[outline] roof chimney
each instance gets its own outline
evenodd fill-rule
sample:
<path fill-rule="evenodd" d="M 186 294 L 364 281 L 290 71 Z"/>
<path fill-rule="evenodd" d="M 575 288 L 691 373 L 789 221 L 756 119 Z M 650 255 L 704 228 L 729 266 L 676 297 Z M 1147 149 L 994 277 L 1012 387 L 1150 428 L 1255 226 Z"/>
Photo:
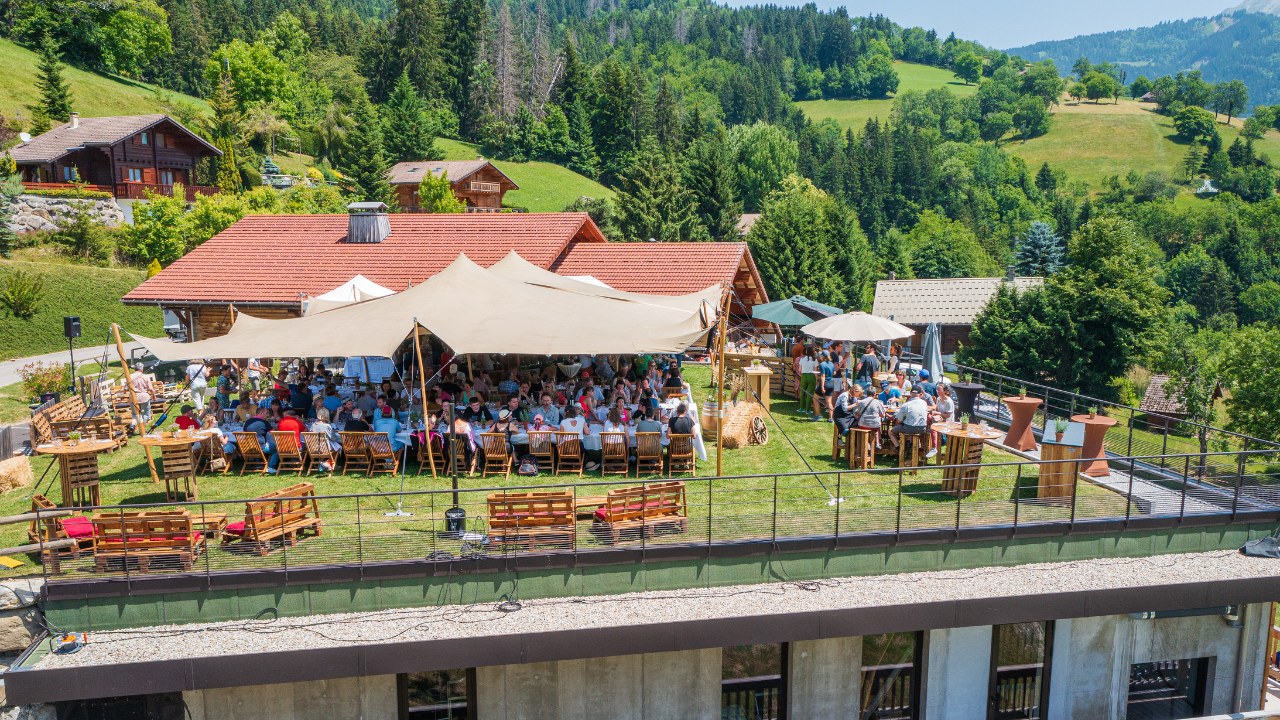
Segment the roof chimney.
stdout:
<path fill-rule="evenodd" d="M 888 273 L 888 280 L 892 281 L 896 280 L 896 274 L 893 270 Z"/>
<path fill-rule="evenodd" d="M 1015 266 L 1011 264 L 1006 267 L 1005 281 L 1011 282 L 1016 278 L 1015 271 Z"/>
<path fill-rule="evenodd" d="M 352 243 L 379 243 L 390 235 L 390 229 L 386 203 L 379 202 L 356 202 L 348 205 L 349 219 L 348 233 L 345 240 Z"/>
<path fill-rule="evenodd" d="M 70 129 L 78 129 L 80 124 L 80 117 L 78 112 L 71 112 L 69 118 Z"/>

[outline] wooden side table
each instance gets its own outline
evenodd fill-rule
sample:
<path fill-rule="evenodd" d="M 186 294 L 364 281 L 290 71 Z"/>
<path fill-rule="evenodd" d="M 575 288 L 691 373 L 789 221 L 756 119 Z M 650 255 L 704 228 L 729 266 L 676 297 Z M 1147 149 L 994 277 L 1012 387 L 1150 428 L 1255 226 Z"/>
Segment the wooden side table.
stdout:
<path fill-rule="evenodd" d="M 932 427 L 947 438 L 942 462 L 944 466 L 943 471 L 942 491 L 964 497 L 976 491 L 980 473 L 983 452 L 986 440 L 993 440 L 1000 437 L 1001 433 L 992 429 L 983 430 L 980 425 L 971 424 L 962 430 L 959 422 L 935 423 Z"/>
<path fill-rule="evenodd" d="M 1008 396 L 1000 399 L 1009 409 L 1011 418 L 1010 425 L 1003 444 L 1016 450 L 1024 452 L 1037 449 L 1037 445 L 1032 430 L 1032 423 L 1035 412 L 1043 403 L 1042 399 L 1026 396 Z"/>
<path fill-rule="evenodd" d="M 1037 498 L 1044 500 L 1068 501 L 1074 496 L 1085 439 L 1085 426 L 1080 423 L 1070 423 L 1062 436 L 1058 437 L 1055 429 L 1047 428 L 1042 436 L 1041 447 L 1041 461 L 1077 461 L 1075 462 L 1042 462 L 1039 466 Z"/>
<path fill-rule="evenodd" d="M 1110 471 L 1103 446 L 1106 433 L 1109 428 L 1117 424 L 1117 420 L 1103 415 L 1091 414 L 1083 414 L 1070 417 L 1073 422 L 1082 423 L 1085 427 L 1085 434 L 1082 452 L 1082 460 L 1085 464 L 1082 472 L 1092 477 L 1101 477 L 1109 475 Z"/>
<path fill-rule="evenodd" d="M 37 454 L 56 455 L 59 461 L 59 472 L 63 507 L 100 506 L 98 454 L 115 448 L 114 441 L 106 439 L 82 439 L 74 445 L 65 440 L 56 440 L 50 444 L 36 446 Z"/>

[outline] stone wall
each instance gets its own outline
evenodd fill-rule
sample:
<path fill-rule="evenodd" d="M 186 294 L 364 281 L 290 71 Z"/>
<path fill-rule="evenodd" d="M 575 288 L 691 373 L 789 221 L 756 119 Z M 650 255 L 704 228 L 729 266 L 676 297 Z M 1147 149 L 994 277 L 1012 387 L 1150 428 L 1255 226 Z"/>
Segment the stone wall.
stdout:
<path fill-rule="evenodd" d="M 74 207 L 85 207 L 96 221 L 109 227 L 114 227 L 124 224 L 126 220 L 125 215 L 114 199 L 102 199 L 86 200 L 30 195 L 19 195 L 13 202 L 16 211 L 10 222 L 12 228 L 19 233 L 56 230 L 63 219 L 70 216 Z"/>

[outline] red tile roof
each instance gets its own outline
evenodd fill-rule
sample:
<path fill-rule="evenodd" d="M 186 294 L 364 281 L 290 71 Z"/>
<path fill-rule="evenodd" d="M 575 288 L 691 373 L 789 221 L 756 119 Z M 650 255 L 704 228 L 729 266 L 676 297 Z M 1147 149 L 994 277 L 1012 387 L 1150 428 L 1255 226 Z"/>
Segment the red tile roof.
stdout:
<path fill-rule="evenodd" d="M 624 291 L 659 294 L 683 294 L 698 291 L 733 279 L 747 250 L 746 242 L 641 242 L 640 243 L 574 244 L 550 269 L 562 276 L 590 275 L 616 289 Z"/>
<path fill-rule="evenodd" d="M 166 301 L 177 305 L 194 303 L 291 304 L 299 302 L 299 293 L 317 295 L 339 286 L 358 273 L 383 286 L 398 291 L 432 277 L 462 253 L 483 266 L 492 265 L 513 250 L 538 267 L 550 268 L 572 242 L 578 246 L 604 244 L 604 237 L 586 213 L 478 213 L 470 214 L 390 214 L 391 235 L 377 244 L 346 243 L 348 215 L 247 216 L 129 292 L 122 300 L 132 304 L 152 304 Z"/>

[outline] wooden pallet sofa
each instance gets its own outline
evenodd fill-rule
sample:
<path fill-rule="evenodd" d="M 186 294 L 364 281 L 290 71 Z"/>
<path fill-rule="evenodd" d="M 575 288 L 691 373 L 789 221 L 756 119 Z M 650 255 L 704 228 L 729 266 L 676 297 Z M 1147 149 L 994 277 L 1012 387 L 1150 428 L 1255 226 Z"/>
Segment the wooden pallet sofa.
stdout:
<path fill-rule="evenodd" d="M 492 543 L 530 547 L 542 545 L 560 548 L 572 548 L 575 544 L 576 526 L 574 497 L 567 491 L 494 493 L 487 496 L 489 538 Z"/>
<path fill-rule="evenodd" d="M 153 568 L 191 570 L 195 559 L 205 550 L 205 535 L 197 529 L 189 512 L 183 511 L 114 512 L 97 515 L 92 518 L 93 530 L 93 553 L 96 571 L 104 571 L 117 562 L 125 564 L 135 563 L 140 572 L 147 572 Z"/>
<path fill-rule="evenodd" d="M 323 530 L 313 483 L 302 482 L 277 490 L 245 504 L 244 520 L 226 525 L 221 534 L 222 545 L 229 548 L 235 545 L 254 549 L 259 555 L 267 555 L 275 542 L 279 541 L 282 545 L 295 546 L 304 534 L 319 536 Z"/>
<path fill-rule="evenodd" d="M 679 481 L 671 481 L 611 490 L 594 514 L 591 532 L 603 542 L 617 543 L 621 540 L 633 540 L 652 536 L 660 531 L 673 532 L 686 532 L 688 524 L 685 484 Z"/>

